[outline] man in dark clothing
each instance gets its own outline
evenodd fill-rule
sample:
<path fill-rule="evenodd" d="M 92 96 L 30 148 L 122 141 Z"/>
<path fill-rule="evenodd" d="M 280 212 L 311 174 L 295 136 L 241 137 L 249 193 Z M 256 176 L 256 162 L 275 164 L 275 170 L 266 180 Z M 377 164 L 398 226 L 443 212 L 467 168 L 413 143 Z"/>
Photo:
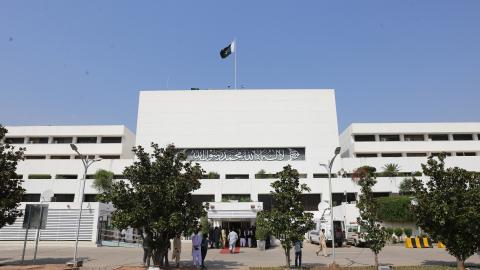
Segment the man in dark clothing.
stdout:
<path fill-rule="evenodd" d="M 257 247 L 256 230 L 255 226 L 253 226 L 252 229 L 252 247 L 255 248 Z"/>
<path fill-rule="evenodd" d="M 214 240 L 213 238 L 215 248 L 219 248 L 220 234 L 220 229 L 217 227 L 215 227 L 214 232 Z"/>
<path fill-rule="evenodd" d="M 297 240 L 295 243 L 294 249 L 295 253 L 295 268 L 300 267 L 301 269 L 302 259 L 302 251 L 303 245 L 302 241 Z"/>
<path fill-rule="evenodd" d="M 201 246 L 201 257 L 202 259 L 201 268 L 204 269 L 206 268 L 204 264 L 204 261 L 207 254 L 208 246 L 208 241 L 207 236 L 208 235 L 204 234 L 202 239 Z"/>
<path fill-rule="evenodd" d="M 147 232 L 142 235 L 143 237 L 143 242 L 142 244 L 144 252 L 143 258 L 143 262 L 144 266 L 149 267 L 150 267 L 150 261 L 152 254 L 152 236 L 150 232 Z"/>
<path fill-rule="evenodd" d="M 212 227 L 209 228 L 208 239 L 210 243 L 210 248 L 213 248 L 214 246 L 214 228 Z"/>

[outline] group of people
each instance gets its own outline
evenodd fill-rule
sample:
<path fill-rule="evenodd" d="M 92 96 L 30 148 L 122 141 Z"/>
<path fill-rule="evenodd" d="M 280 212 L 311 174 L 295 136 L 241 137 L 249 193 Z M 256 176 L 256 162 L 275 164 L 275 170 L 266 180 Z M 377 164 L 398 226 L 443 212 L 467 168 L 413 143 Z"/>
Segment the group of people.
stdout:
<path fill-rule="evenodd" d="M 219 227 L 211 228 L 207 234 L 202 234 L 199 229 L 195 229 L 191 237 L 192 245 L 192 253 L 193 265 L 195 268 L 200 267 L 205 270 L 205 259 L 207 254 L 208 248 L 229 248 L 230 253 L 234 254 L 236 246 L 245 247 L 256 247 L 255 227 L 247 228 L 249 229 L 230 230 Z M 143 262 L 144 266 L 149 267 L 152 254 L 152 236 L 148 233 L 143 233 L 143 247 L 144 251 Z M 181 252 L 181 236 L 177 235 L 173 240 L 173 246 L 169 243 L 168 250 L 172 249 L 172 258 L 175 262 L 177 267 L 179 267 L 180 256 Z M 165 261 L 165 265 L 168 265 L 168 255 L 166 254 L 161 258 L 161 262 Z"/>
<path fill-rule="evenodd" d="M 227 229 L 217 227 L 209 229 L 208 234 L 203 234 L 196 228 L 191 238 L 192 244 L 192 251 L 193 265 L 195 268 L 200 267 L 205 270 L 205 259 L 207 254 L 208 248 L 224 248 L 228 247 L 231 254 L 234 254 L 236 246 L 245 247 L 256 247 L 255 227 L 244 229 L 237 230 L 233 229 L 230 231 Z M 144 234 L 143 245 L 144 253 L 143 260 L 144 266 L 149 267 L 152 254 L 151 245 L 152 247 L 152 239 L 150 234 Z M 181 248 L 181 236 L 179 234 L 173 239 L 172 259 L 175 261 L 177 267 L 179 267 Z M 295 256 L 295 267 L 301 267 L 302 262 L 302 252 L 303 244 L 301 240 L 296 241 L 294 246 Z M 323 228 L 319 235 L 319 247 L 316 253 L 317 257 L 321 251 L 323 256 L 327 256 L 327 251 L 325 231 Z M 165 260 L 165 264 L 168 265 L 168 255 L 165 254 L 161 261 Z M 269 240 L 267 236 L 266 243 L 269 244 Z M 172 247 L 169 243 L 169 249 L 171 249 Z"/>
<path fill-rule="evenodd" d="M 208 238 L 210 242 L 210 248 L 224 248 L 228 247 L 231 248 L 232 244 L 236 247 L 236 246 L 243 247 L 256 247 L 255 226 L 248 228 L 235 229 L 229 230 L 228 228 L 216 227 L 210 227 L 208 234 Z"/>

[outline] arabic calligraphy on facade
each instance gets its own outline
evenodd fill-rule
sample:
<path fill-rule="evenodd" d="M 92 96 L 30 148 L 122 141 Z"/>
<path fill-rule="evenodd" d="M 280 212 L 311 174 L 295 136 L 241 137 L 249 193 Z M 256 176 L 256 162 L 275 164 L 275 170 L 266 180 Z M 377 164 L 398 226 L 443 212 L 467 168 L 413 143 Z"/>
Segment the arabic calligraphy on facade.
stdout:
<path fill-rule="evenodd" d="M 187 159 L 193 161 L 277 161 L 300 160 L 305 160 L 305 148 L 226 148 L 222 149 L 186 149 Z"/>

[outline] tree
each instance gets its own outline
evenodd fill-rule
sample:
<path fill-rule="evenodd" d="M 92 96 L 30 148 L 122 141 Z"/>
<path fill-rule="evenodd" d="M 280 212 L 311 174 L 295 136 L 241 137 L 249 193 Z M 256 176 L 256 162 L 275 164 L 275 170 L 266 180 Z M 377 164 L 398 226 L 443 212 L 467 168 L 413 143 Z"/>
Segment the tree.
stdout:
<path fill-rule="evenodd" d="M 413 179 L 411 178 L 404 178 L 402 182 L 400 183 L 399 188 L 399 193 L 402 195 L 412 195 L 414 191 L 413 188 Z"/>
<path fill-rule="evenodd" d="M 192 198 L 192 192 L 200 188 L 200 179 L 204 170 L 198 165 L 186 161 L 186 156 L 183 152 L 178 150 L 172 144 L 161 150 L 157 144 L 152 143 L 152 154 L 146 153 L 143 147 L 139 146 L 133 148 L 136 158 L 133 165 L 126 167 L 123 173 L 128 182 L 122 180 L 113 183 L 110 190 L 102 194 L 102 201 L 111 201 L 116 209 L 113 213 L 112 218 L 113 224 L 118 228 L 124 228 L 131 227 L 141 229 L 152 235 L 152 258 L 155 265 L 163 265 L 162 258 L 167 255 L 170 239 L 179 234 L 188 232 L 197 227 L 200 217 L 206 214 L 206 207 Z"/>
<path fill-rule="evenodd" d="M 476 173 L 467 171 L 457 167 L 445 169 L 445 154 L 440 154 L 437 159 L 432 156 L 428 159 L 427 164 L 422 164 L 423 174 L 429 177 L 425 184 L 419 179 L 415 178 L 413 182 L 415 202 L 413 208 L 416 218 L 417 224 L 434 239 L 445 244 L 447 249 L 450 254 L 457 258 L 457 269 L 464 269 L 464 262 L 480 248 L 480 236 L 478 232 L 480 227 L 480 178 Z"/>
<path fill-rule="evenodd" d="M 4 227 L 7 224 L 11 225 L 15 222 L 16 218 L 21 216 L 22 212 L 17 209 L 25 192 L 24 188 L 22 186 L 22 181 L 16 173 L 17 166 L 18 162 L 24 159 L 23 155 L 25 150 L 24 148 L 19 148 L 17 151 L 13 146 L 3 142 L 4 138 L 8 131 L 7 129 L 0 125 L 0 228 Z"/>
<path fill-rule="evenodd" d="M 93 187 L 99 191 L 101 193 L 108 192 L 112 187 L 113 183 L 114 173 L 103 169 L 98 169 L 94 175 Z"/>
<path fill-rule="evenodd" d="M 304 235 L 315 227 L 313 220 L 313 214 L 305 212 L 301 197 L 302 193 L 310 191 L 310 188 L 305 184 L 300 184 L 299 179 L 299 174 L 297 170 L 292 168 L 291 165 L 287 165 L 278 173 L 279 179 L 271 184 L 273 191 L 271 192 L 275 205 L 270 211 L 266 211 L 260 216 L 265 219 L 263 224 L 267 226 L 266 230 L 280 240 L 285 255 L 286 265 L 290 269 L 290 252 L 296 241 L 303 241 Z"/>
<path fill-rule="evenodd" d="M 382 174 L 381 175 L 385 177 L 396 177 L 400 174 L 399 173 L 400 168 L 398 164 L 390 163 L 384 165 Z"/>
<path fill-rule="evenodd" d="M 376 269 L 379 265 L 378 260 L 378 254 L 385 245 L 389 237 L 390 237 L 383 227 L 380 226 L 381 220 L 377 217 L 378 209 L 377 201 L 374 199 L 372 189 L 376 182 L 375 175 L 376 169 L 369 166 L 364 166 L 355 170 L 351 178 L 361 187 L 361 192 L 357 206 L 361 215 L 357 220 L 358 224 L 363 227 L 367 233 L 363 236 L 374 255 Z"/>

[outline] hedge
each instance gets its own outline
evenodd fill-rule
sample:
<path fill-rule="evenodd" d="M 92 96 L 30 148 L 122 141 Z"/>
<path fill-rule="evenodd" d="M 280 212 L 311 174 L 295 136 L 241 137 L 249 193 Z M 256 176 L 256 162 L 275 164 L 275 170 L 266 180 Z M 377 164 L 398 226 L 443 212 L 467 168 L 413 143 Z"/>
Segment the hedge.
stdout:
<path fill-rule="evenodd" d="M 408 196 L 390 196 L 388 197 L 383 197 L 377 198 L 378 210 L 377 214 L 380 220 L 390 222 L 410 222 L 415 220 L 413 212 L 411 210 L 411 198 Z"/>

